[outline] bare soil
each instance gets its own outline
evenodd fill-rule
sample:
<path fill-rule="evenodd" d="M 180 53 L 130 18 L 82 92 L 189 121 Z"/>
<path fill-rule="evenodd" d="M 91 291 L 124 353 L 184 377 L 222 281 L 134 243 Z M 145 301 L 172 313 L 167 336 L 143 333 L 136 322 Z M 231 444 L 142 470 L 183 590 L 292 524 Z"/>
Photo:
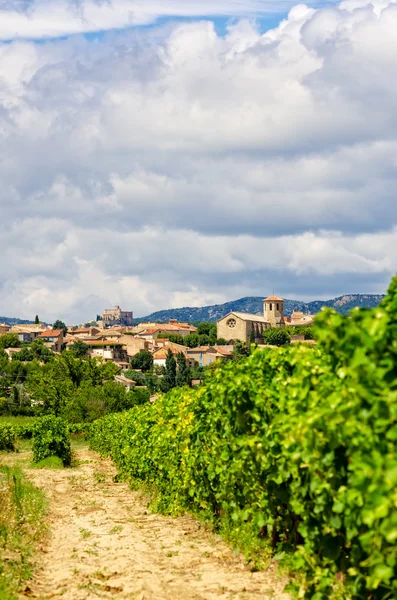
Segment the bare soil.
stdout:
<path fill-rule="evenodd" d="M 46 493 L 50 501 L 48 518 L 49 534 L 38 550 L 34 577 L 28 583 L 20 598 L 32 597 L 41 599 L 88 600 L 100 598 L 138 600 L 227 600 L 289 600 L 289 595 L 282 592 L 286 582 L 276 571 L 273 564 L 264 572 L 250 572 L 240 555 L 236 555 L 221 538 L 206 530 L 191 516 L 172 518 L 151 513 L 144 495 L 129 488 L 127 484 L 115 482 L 116 469 L 109 460 L 103 460 L 94 452 L 82 448 L 77 452 L 78 464 L 76 468 L 61 470 L 27 470 L 28 477 Z"/>

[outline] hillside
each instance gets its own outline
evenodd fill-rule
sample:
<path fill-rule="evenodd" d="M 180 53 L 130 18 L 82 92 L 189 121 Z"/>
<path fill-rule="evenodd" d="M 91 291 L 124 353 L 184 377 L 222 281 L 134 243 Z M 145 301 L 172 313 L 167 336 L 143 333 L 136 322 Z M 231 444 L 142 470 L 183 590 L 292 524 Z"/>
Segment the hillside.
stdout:
<path fill-rule="evenodd" d="M 256 314 L 261 314 L 263 309 L 263 297 L 246 297 L 238 300 L 228 302 L 224 304 L 201 307 L 188 307 L 158 311 L 142 318 L 135 319 L 135 322 L 168 322 L 169 319 L 177 319 L 181 322 L 210 321 L 216 321 L 232 311 L 245 312 Z M 330 307 L 342 314 L 347 314 L 352 308 L 357 307 L 373 308 L 379 304 L 385 295 L 367 294 L 351 294 L 324 301 L 316 300 L 306 303 L 300 301 L 285 299 L 285 315 L 290 316 L 294 310 L 308 312 L 314 314 L 318 313 L 322 307 Z"/>
<path fill-rule="evenodd" d="M 0 322 L 1 324 L 5 324 L 11 326 L 17 324 L 31 324 L 35 322 L 24 319 L 21 319 L 17 318 L 0 316 Z"/>

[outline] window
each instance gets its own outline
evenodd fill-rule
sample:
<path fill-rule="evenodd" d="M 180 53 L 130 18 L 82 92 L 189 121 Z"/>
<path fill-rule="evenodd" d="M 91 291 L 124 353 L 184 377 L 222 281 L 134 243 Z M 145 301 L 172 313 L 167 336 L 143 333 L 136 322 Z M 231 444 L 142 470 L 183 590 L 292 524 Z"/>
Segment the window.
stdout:
<path fill-rule="evenodd" d="M 228 327 L 230 328 L 234 328 L 236 325 L 236 320 L 234 318 L 230 318 L 227 322 Z"/>
<path fill-rule="evenodd" d="M 272 303 L 270 303 L 270 311 L 272 311 Z"/>
<path fill-rule="evenodd" d="M 279 310 L 279 304 L 278 302 L 276 306 L 277 310 L 278 312 Z"/>

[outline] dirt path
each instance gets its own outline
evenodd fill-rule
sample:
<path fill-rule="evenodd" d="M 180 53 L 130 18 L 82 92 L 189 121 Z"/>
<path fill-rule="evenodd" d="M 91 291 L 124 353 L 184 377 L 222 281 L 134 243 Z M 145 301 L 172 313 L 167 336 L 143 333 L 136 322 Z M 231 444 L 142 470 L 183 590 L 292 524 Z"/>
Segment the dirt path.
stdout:
<path fill-rule="evenodd" d="M 62 470 L 28 470 L 28 475 L 35 484 L 44 490 L 50 500 L 48 541 L 39 550 L 35 575 L 20 598 L 33 597 L 44 599 L 84 600 L 101 598 L 137 600 L 210 600 L 214 599 L 253 600 L 288 600 L 289 596 L 282 591 L 284 583 L 271 566 L 266 572 L 252 573 L 244 566 L 244 561 L 233 553 L 220 538 L 206 531 L 191 516 L 174 519 L 153 514 L 147 509 L 145 500 L 139 492 L 131 491 L 126 484 L 112 481 L 116 471 L 110 461 L 100 459 L 96 453 L 86 450 L 78 450 L 78 468 Z"/>

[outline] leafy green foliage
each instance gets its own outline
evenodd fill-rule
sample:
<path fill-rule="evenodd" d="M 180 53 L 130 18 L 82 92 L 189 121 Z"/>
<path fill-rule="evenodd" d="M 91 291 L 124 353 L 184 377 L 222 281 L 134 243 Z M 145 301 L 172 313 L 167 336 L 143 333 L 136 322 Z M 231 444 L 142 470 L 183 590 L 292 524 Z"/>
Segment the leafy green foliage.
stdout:
<path fill-rule="evenodd" d="M 134 369 L 138 369 L 142 371 L 142 372 L 146 372 L 150 370 L 153 366 L 153 355 L 146 350 L 140 350 L 135 356 L 131 358 L 131 367 Z"/>
<path fill-rule="evenodd" d="M 164 377 L 161 382 L 161 391 L 166 392 L 172 389 L 176 386 L 176 376 L 177 364 L 173 354 L 169 348 L 166 359 L 165 372 Z"/>
<path fill-rule="evenodd" d="M 60 458 L 65 466 L 70 466 L 72 457 L 68 426 L 65 421 L 58 417 L 48 415 L 37 420 L 34 427 L 33 434 L 33 444 L 32 448 L 33 454 L 33 462 L 38 463 L 50 456 L 55 456 Z"/>
<path fill-rule="evenodd" d="M 298 335 L 303 335 L 305 340 L 310 340 L 315 339 L 314 334 L 314 326 L 312 325 L 297 325 L 295 326 L 289 326 L 285 327 L 285 331 L 286 331 L 291 335 L 289 336 Z"/>
<path fill-rule="evenodd" d="M 0 450 L 3 450 L 11 452 L 15 450 L 16 436 L 16 432 L 13 426 L 6 424 L 0 423 Z"/>
<path fill-rule="evenodd" d="M 267 328 L 263 333 L 263 339 L 264 343 L 277 346 L 282 346 L 290 344 L 291 338 L 289 333 L 283 328 Z"/>
<path fill-rule="evenodd" d="M 185 336 L 178 334 L 172 334 L 164 333 L 159 335 L 159 339 L 167 339 L 171 342 L 193 348 L 206 345 L 212 345 L 219 344 L 217 345 L 227 344 L 227 341 L 222 338 L 217 340 L 217 328 L 216 323 L 206 322 L 202 322 L 197 325 L 197 332 Z"/>
<path fill-rule="evenodd" d="M 22 345 L 19 339 L 17 334 L 11 333 L 7 333 L 1 336 L 0 337 L 0 349 L 13 348 L 18 348 Z"/>
<path fill-rule="evenodd" d="M 234 540 L 249 539 L 253 555 L 261 544 L 270 546 L 277 555 L 289 557 L 288 564 L 303 574 L 292 586 L 300 598 L 323 600 L 339 597 L 348 600 L 386 600 L 397 596 L 397 282 L 395 278 L 383 303 L 378 308 L 355 310 L 348 318 L 327 309 L 317 317 L 315 332 L 319 347 L 296 345 L 254 351 L 249 357 L 224 364 L 197 390 L 177 389 L 159 398 L 154 404 L 135 408 L 129 412 L 110 416 L 93 424 L 90 433 L 92 447 L 111 457 L 125 475 L 156 488 L 155 507 L 164 512 L 192 511 L 226 531 Z"/>
<path fill-rule="evenodd" d="M 66 335 L 68 330 L 66 324 L 62 321 L 58 319 L 53 323 L 53 330 L 62 330 L 64 334 L 65 335 Z"/>
<path fill-rule="evenodd" d="M 53 352 L 45 346 L 44 341 L 40 339 L 36 339 L 28 345 L 23 347 L 18 353 L 13 354 L 12 359 L 17 361 L 30 362 L 36 359 L 41 362 L 45 363 L 51 360 L 54 356 Z"/>
<path fill-rule="evenodd" d="M 83 342 L 80 340 L 76 340 L 70 347 L 70 352 L 75 356 L 79 358 L 82 358 L 86 356 L 88 352 L 88 345 Z"/>
<path fill-rule="evenodd" d="M 130 390 L 128 394 L 128 398 L 132 406 L 137 406 L 145 404 L 150 401 L 150 393 L 149 389 L 145 388 L 135 388 Z"/>
<path fill-rule="evenodd" d="M 233 351 L 233 359 L 234 361 L 238 361 L 249 356 L 251 351 L 250 349 L 250 345 L 249 343 L 245 343 L 239 340 L 236 340 Z"/>
<path fill-rule="evenodd" d="M 56 357 L 47 364 L 30 371 L 25 384 L 29 393 L 40 409 L 42 413 L 62 416 L 71 422 L 90 421 L 105 415 L 114 410 L 123 410 L 132 406 L 127 401 L 127 394 L 124 387 L 114 382 L 114 376 L 119 371 L 119 367 L 113 363 L 102 364 L 90 357 L 83 359 L 77 358 L 73 352 L 67 351 Z"/>
<path fill-rule="evenodd" d="M 176 379 L 175 383 L 177 387 L 181 387 L 186 386 L 190 387 L 191 383 L 191 376 L 189 366 L 185 357 L 183 353 L 178 353 L 177 358 L 177 368 Z"/>

